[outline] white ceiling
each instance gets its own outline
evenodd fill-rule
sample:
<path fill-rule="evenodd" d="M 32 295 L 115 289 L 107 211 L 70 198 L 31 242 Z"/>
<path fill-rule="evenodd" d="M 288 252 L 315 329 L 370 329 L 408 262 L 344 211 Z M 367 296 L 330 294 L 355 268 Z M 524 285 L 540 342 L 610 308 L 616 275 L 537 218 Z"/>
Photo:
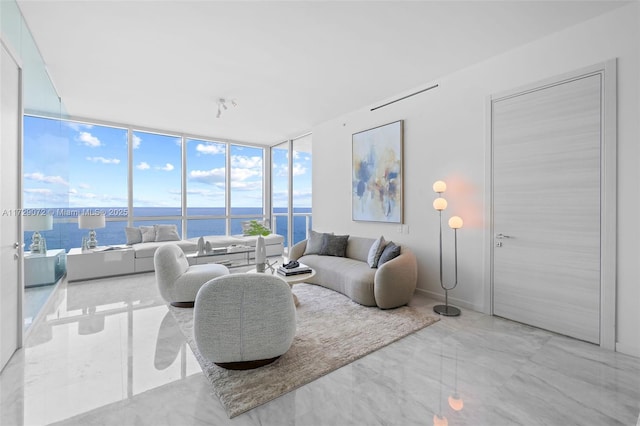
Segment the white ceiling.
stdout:
<path fill-rule="evenodd" d="M 598 15 L 627 3 L 618 1 L 416 1 L 363 2 L 327 1 L 318 2 L 170 1 L 45 1 L 17 0 L 69 115 L 223 139 L 271 145 L 309 131 L 317 124 L 347 112 L 379 102 L 404 91 L 426 85 L 451 72 Z M 217 98 L 237 99 L 238 105 L 216 120 Z"/>

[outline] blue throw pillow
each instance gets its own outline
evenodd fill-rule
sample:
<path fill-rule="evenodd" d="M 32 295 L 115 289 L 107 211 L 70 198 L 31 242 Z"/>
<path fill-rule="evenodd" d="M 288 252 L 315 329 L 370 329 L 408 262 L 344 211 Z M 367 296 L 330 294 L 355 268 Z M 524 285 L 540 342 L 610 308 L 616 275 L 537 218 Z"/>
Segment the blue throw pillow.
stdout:
<path fill-rule="evenodd" d="M 378 262 L 378 267 L 382 266 L 385 263 L 399 256 L 401 251 L 401 246 L 397 245 L 390 241 L 386 246 L 382 253 Z"/>

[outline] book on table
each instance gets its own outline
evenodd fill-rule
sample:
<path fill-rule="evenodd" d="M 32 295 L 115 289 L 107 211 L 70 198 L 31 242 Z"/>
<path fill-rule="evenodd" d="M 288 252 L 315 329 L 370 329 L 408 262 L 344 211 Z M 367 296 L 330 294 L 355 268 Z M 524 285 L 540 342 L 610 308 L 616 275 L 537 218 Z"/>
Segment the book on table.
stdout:
<path fill-rule="evenodd" d="M 311 268 L 306 265 L 302 264 L 298 264 L 300 265 L 294 268 L 286 268 L 282 266 L 278 267 L 277 271 L 279 274 L 287 276 L 294 275 L 309 273 L 311 272 Z"/>

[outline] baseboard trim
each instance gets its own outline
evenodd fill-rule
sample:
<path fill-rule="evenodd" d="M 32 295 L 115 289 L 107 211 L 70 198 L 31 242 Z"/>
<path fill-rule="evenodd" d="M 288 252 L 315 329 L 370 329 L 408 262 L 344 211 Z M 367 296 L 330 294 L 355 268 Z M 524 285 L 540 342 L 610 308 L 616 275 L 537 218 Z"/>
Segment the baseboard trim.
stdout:
<path fill-rule="evenodd" d="M 623 344 L 625 343 L 616 342 L 615 350 L 618 352 L 638 358 L 640 358 L 640 348 L 639 346 L 631 345 Z"/>
<path fill-rule="evenodd" d="M 464 300 L 453 297 L 450 293 L 449 298 L 449 304 L 459 307 L 475 311 L 482 312 L 482 308 L 475 305 Z M 444 302 L 445 299 L 443 290 L 436 292 L 429 290 L 418 288 L 416 288 L 417 291 L 432 299 Z"/>

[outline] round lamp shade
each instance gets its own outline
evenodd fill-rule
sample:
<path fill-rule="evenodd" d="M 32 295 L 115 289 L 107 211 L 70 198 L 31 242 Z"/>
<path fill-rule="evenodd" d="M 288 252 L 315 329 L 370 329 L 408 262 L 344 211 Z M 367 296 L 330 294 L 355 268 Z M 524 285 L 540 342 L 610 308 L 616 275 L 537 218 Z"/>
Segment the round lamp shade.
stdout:
<path fill-rule="evenodd" d="M 454 216 L 450 218 L 448 222 L 450 228 L 454 229 L 458 229 L 462 228 L 463 224 L 463 220 L 458 216 Z"/>
<path fill-rule="evenodd" d="M 433 418 L 433 425 L 436 426 L 448 426 L 448 422 L 447 418 L 443 416 L 439 416 L 438 414 L 435 414 Z"/>
<path fill-rule="evenodd" d="M 442 193 L 446 191 L 446 183 L 443 181 L 439 181 L 441 180 L 437 181 L 433 184 L 433 188 L 434 192 L 438 193 Z"/>
<path fill-rule="evenodd" d="M 92 229 L 105 228 L 106 224 L 105 214 L 87 214 L 85 215 L 80 215 L 78 218 L 78 225 L 79 229 Z"/>
<path fill-rule="evenodd" d="M 447 208 L 447 200 L 441 197 L 434 200 L 433 205 L 434 209 L 441 211 Z"/>
<path fill-rule="evenodd" d="M 38 231 L 51 230 L 53 227 L 53 215 L 28 215 L 23 217 L 23 225 L 24 231 Z"/>
<path fill-rule="evenodd" d="M 464 404 L 462 399 L 456 394 L 454 394 L 450 396 L 449 395 L 448 400 L 449 405 L 453 410 L 457 411 L 461 411 L 463 408 Z"/>

